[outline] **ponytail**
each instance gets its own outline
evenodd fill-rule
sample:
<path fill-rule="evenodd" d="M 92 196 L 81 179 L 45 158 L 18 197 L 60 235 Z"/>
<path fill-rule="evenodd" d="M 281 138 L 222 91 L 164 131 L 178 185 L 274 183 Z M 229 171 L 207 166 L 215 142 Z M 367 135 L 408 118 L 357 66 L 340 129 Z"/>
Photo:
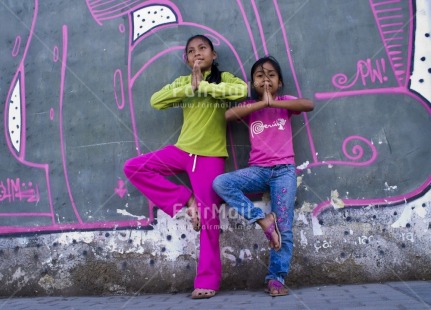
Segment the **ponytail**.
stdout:
<path fill-rule="evenodd" d="M 207 76 L 206 81 L 210 83 L 214 83 L 217 84 L 221 83 L 221 74 L 222 72 L 218 69 L 218 65 L 214 60 L 211 67 L 211 71 L 210 75 Z"/>

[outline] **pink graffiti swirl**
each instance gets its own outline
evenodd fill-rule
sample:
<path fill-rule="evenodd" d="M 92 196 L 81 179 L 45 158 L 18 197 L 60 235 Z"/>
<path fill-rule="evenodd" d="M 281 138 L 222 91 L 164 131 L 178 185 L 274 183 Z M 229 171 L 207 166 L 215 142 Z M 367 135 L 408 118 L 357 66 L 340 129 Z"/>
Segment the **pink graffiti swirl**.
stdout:
<path fill-rule="evenodd" d="M 348 149 L 348 144 L 353 141 L 357 140 L 361 141 L 366 144 L 369 148 L 371 150 L 372 154 L 371 158 L 365 162 L 360 163 L 362 164 L 362 165 L 371 163 L 372 162 L 376 159 L 377 155 L 377 151 L 374 145 L 368 140 L 360 136 L 352 136 L 345 139 L 342 147 L 344 155 L 349 159 L 353 161 L 357 161 L 362 159 L 364 155 L 364 148 L 363 146 L 359 144 L 355 144 L 351 149 Z"/>
<path fill-rule="evenodd" d="M 334 75 L 332 79 L 332 84 L 336 87 L 340 89 L 346 89 L 352 87 L 356 82 L 358 78 L 358 75 L 356 75 L 355 80 L 354 78 L 350 84 L 346 84 L 349 82 L 349 79 L 346 74 L 340 73 L 335 75 Z"/>

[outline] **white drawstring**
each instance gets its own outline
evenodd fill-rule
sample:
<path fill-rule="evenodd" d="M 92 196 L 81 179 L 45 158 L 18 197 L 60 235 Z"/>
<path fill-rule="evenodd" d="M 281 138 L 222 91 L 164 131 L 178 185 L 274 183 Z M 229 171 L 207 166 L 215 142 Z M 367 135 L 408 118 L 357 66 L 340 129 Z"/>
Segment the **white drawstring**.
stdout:
<path fill-rule="evenodd" d="M 194 155 L 194 159 L 193 163 L 192 172 L 196 171 L 195 170 L 197 159 L 197 155 L 195 154 L 189 153 L 189 155 L 190 157 Z"/>

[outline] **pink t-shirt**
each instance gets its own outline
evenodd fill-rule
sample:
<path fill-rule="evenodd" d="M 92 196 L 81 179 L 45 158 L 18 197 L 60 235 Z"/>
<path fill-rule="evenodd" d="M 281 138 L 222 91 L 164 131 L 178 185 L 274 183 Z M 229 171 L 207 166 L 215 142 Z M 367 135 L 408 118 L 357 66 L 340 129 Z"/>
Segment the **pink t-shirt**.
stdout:
<path fill-rule="evenodd" d="M 251 149 L 249 161 L 249 165 L 254 166 L 262 166 L 266 167 L 281 164 L 295 164 L 292 136 L 291 123 L 291 117 L 293 113 L 300 114 L 286 109 L 274 108 L 265 108 L 250 114 L 245 118 L 249 126 L 249 136 L 251 144 Z M 280 96 L 275 100 L 287 100 L 296 99 L 296 97 L 286 95 Z M 255 100 L 249 100 L 240 104 L 252 104 L 256 102 Z"/>

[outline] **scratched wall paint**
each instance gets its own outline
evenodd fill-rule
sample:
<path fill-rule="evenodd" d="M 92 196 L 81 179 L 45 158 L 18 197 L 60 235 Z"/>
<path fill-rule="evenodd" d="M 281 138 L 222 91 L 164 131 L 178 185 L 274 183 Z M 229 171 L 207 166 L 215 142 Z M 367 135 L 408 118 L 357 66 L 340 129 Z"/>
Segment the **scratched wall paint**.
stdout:
<path fill-rule="evenodd" d="M 182 60 L 183 45 L 190 35 L 203 32 L 212 38 L 218 51 L 221 69 L 230 71 L 247 81 L 252 62 L 268 52 L 280 59 L 287 83 L 284 92 L 313 99 L 317 104 L 314 112 L 296 117 L 294 125 L 298 173 L 297 219 L 296 223 L 298 256 L 320 261 L 329 253 L 341 262 L 359 256 L 340 249 L 344 243 L 353 246 L 383 246 L 385 236 L 418 245 L 429 236 L 430 210 L 430 151 L 431 51 L 430 2 L 426 0 L 406 1 L 355 1 L 333 0 L 325 7 L 314 1 L 194 1 L 186 5 L 179 1 L 118 0 L 114 1 L 1 1 L 0 96 L 3 100 L 4 133 L 1 137 L 0 166 L 0 234 L 6 238 L 23 233 L 30 238 L 41 233 L 54 233 L 43 237 L 62 245 L 78 243 L 83 254 L 102 246 L 105 255 L 112 253 L 150 255 L 152 263 L 174 261 L 184 253 L 192 259 L 196 258 L 196 235 L 189 228 L 183 215 L 174 221 L 164 217 L 125 180 L 121 165 L 128 158 L 175 141 L 182 120 L 179 110 L 155 111 L 149 107 L 149 98 L 153 92 L 176 77 L 189 72 Z M 261 244 L 251 241 L 249 246 L 238 248 L 235 229 L 228 225 L 226 231 L 231 238 L 223 241 L 224 262 L 236 274 L 239 262 L 254 261 L 266 253 Z M 249 147 L 244 129 L 234 124 L 229 126 L 229 158 L 226 166 L 229 171 L 246 165 Z M 119 241 L 88 230 L 103 230 L 119 236 L 122 230 L 130 247 L 125 251 Z M 27 238 L 4 244 L 5 253 L 16 244 L 30 246 Z M 253 229 L 249 238 L 261 236 Z M 74 231 L 72 239 L 61 233 Z M 15 274 L 26 276 L 22 268 Z"/>

